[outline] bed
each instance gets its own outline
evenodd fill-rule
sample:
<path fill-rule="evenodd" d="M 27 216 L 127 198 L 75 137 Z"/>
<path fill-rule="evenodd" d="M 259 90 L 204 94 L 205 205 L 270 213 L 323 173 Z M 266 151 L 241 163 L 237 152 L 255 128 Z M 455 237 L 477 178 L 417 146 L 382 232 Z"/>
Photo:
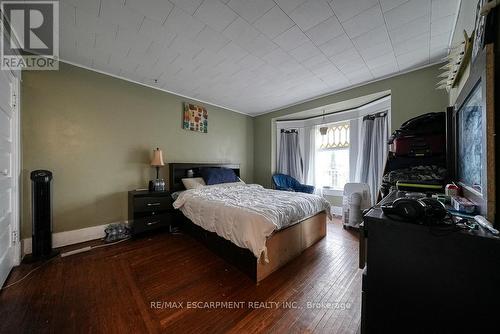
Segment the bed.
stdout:
<path fill-rule="evenodd" d="M 236 175 L 240 176 L 239 164 L 212 164 L 170 163 L 169 168 L 169 181 L 170 191 L 177 194 L 174 206 L 182 212 L 184 229 L 220 256 L 237 267 L 251 277 L 254 281 L 259 282 L 290 261 L 326 235 L 326 221 L 329 214 L 329 203 L 319 196 L 266 189 L 258 185 L 248 185 L 241 183 L 235 183 L 207 186 L 202 188 L 186 190 L 181 180 L 187 177 L 189 170 L 191 177 L 197 177 L 201 168 L 211 167 L 232 169 Z"/>

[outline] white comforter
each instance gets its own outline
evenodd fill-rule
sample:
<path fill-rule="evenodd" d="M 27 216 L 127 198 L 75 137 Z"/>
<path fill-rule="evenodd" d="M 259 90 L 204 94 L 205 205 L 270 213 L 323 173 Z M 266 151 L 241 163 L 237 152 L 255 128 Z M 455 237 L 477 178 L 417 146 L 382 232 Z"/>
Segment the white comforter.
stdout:
<path fill-rule="evenodd" d="M 315 195 L 294 192 L 280 191 L 266 189 L 259 185 L 235 183 L 215 185 L 183 191 L 173 204 L 176 209 L 180 209 L 187 218 L 204 229 L 215 233 L 240 247 L 249 249 L 258 259 L 263 253 L 265 261 L 267 260 L 266 238 L 276 231 L 308 218 L 322 211 L 326 211 L 330 217 L 330 204 L 322 197 Z"/>

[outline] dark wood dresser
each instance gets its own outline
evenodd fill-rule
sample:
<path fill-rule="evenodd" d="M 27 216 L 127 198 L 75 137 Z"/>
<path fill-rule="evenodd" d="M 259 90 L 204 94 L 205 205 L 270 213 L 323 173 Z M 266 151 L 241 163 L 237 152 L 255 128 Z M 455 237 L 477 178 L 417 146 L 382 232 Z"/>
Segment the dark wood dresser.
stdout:
<path fill-rule="evenodd" d="M 128 218 L 132 233 L 135 236 L 141 233 L 162 228 L 166 229 L 170 229 L 175 220 L 177 214 L 176 210 L 172 207 L 173 200 L 169 191 L 155 192 L 133 190 L 128 192 Z"/>
<path fill-rule="evenodd" d="M 424 225 L 396 220 L 385 215 L 380 208 L 380 204 L 391 203 L 398 195 L 394 191 L 365 215 L 362 229 L 361 246 L 366 243 L 366 262 L 362 261 L 360 266 L 364 268 L 362 279 L 362 320 L 361 333 L 491 333 L 498 332 L 498 313 L 500 309 L 500 238 L 492 235 L 481 228 L 472 231 L 449 227 Z"/>

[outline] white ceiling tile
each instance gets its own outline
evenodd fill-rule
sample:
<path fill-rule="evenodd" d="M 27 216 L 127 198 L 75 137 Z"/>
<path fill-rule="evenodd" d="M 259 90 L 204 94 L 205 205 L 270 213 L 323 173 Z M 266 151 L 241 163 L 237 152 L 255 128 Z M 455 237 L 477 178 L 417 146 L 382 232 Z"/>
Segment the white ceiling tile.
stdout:
<path fill-rule="evenodd" d="M 380 56 L 371 58 L 366 60 L 366 64 L 370 70 L 371 69 L 372 69 L 381 67 L 389 65 L 394 65 L 394 63 L 397 67 L 397 63 L 396 58 L 393 51 L 392 50 Z"/>
<path fill-rule="evenodd" d="M 344 73 L 347 78 L 351 83 L 352 84 L 356 84 L 368 81 L 372 79 L 373 79 L 373 77 L 371 73 L 366 66 L 365 66 L 356 70 L 350 71 L 346 73 Z"/>
<path fill-rule="evenodd" d="M 261 59 L 251 54 L 247 55 L 243 59 L 238 62 L 238 65 L 240 65 L 242 69 L 246 69 L 251 70 L 259 67 L 265 64 Z"/>
<path fill-rule="evenodd" d="M 180 36 L 177 36 L 173 41 L 170 46 L 170 47 L 178 52 L 182 55 L 188 57 L 181 57 L 184 58 L 189 58 L 191 61 L 193 57 L 201 51 L 202 47 L 192 41 Z"/>
<path fill-rule="evenodd" d="M 175 37 L 177 35 L 171 31 L 166 30 L 164 26 L 158 21 L 149 19 L 150 18 L 145 18 L 140 27 L 139 32 L 145 38 L 149 38 L 161 44 L 170 44 Z"/>
<path fill-rule="evenodd" d="M 129 8 L 132 10 L 142 14 L 150 19 L 156 20 L 160 22 L 160 23 L 164 23 L 167 17 L 173 8 L 172 2 L 161 0 L 150 0 L 146 1 L 136 0 L 127 0 L 125 4 L 125 8 Z"/>
<path fill-rule="evenodd" d="M 243 18 L 238 18 L 230 24 L 223 32 L 226 37 L 237 43 L 241 46 L 245 47 L 255 39 L 259 35 L 259 31 L 256 30 L 252 25 L 248 24 Z"/>
<path fill-rule="evenodd" d="M 205 0 L 200 6 L 195 13 L 195 16 L 209 26 L 217 31 L 221 32 L 232 22 L 238 17 L 228 6 L 222 3 L 218 0 Z"/>
<path fill-rule="evenodd" d="M 429 50 L 430 46 L 430 42 L 428 33 L 424 33 L 424 34 L 407 40 L 397 44 L 394 44 L 394 52 L 396 56 L 416 50 L 422 50 L 424 49 Z"/>
<path fill-rule="evenodd" d="M 385 23 L 380 6 L 377 5 L 365 11 L 342 23 L 343 28 L 344 27 L 345 31 L 350 38 L 354 38 L 372 30 L 373 29 L 385 25 Z"/>
<path fill-rule="evenodd" d="M 352 48 L 345 51 L 336 55 L 331 57 L 330 59 L 334 65 L 336 65 L 338 69 L 344 73 L 358 70 L 366 66 L 362 58 L 359 54 L 356 49 Z"/>
<path fill-rule="evenodd" d="M 247 21 L 251 23 L 255 22 L 259 18 L 275 6 L 275 2 L 271 0 L 231 0 L 226 4 L 231 8 L 239 15 Z"/>
<path fill-rule="evenodd" d="M 276 67 L 285 73 L 287 73 L 287 74 L 296 72 L 303 68 L 304 67 L 295 60 L 293 58 L 292 60 L 286 61 L 276 65 Z"/>
<path fill-rule="evenodd" d="M 385 17 L 387 25 L 389 30 L 393 30 L 397 28 L 401 27 L 407 24 L 420 17 L 429 16 L 431 12 L 431 4 L 430 0 L 411 0 L 385 13 Z"/>
<path fill-rule="evenodd" d="M 60 3 L 60 26 L 66 27 L 68 26 L 72 26 L 76 24 L 76 7 L 72 5 L 64 3 Z M 98 15 L 93 15 L 96 16 Z"/>
<path fill-rule="evenodd" d="M 202 66 L 203 65 L 213 67 L 224 61 L 224 58 L 220 55 L 207 49 L 204 49 L 193 58 L 193 64 L 198 65 Z"/>
<path fill-rule="evenodd" d="M 260 57 L 264 56 L 279 47 L 277 45 L 264 35 L 260 33 L 260 35 L 249 43 L 246 48 L 253 54 L 259 57 Z"/>
<path fill-rule="evenodd" d="M 430 31 L 430 16 L 424 16 L 405 24 L 405 25 L 393 30 L 390 30 L 389 33 L 392 43 L 396 44 L 412 38 L 423 34 Z"/>
<path fill-rule="evenodd" d="M 265 14 L 254 23 L 254 26 L 268 37 L 272 39 L 292 27 L 295 23 L 277 6 L 275 6 Z"/>
<path fill-rule="evenodd" d="M 116 31 L 116 25 L 109 22 L 101 18 L 82 10 L 76 8 L 75 14 L 75 18 L 76 28 L 83 31 L 95 33 L 105 31 Z"/>
<path fill-rule="evenodd" d="M 332 63 L 330 61 L 326 61 L 328 62 L 319 63 L 309 67 L 308 68 L 311 72 L 321 78 L 335 74 L 336 75 L 340 72 L 336 66 Z"/>
<path fill-rule="evenodd" d="M 321 54 L 321 51 L 311 42 L 309 41 L 305 43 L 294 49 L 290 51 L 289 52 L 291 56 L 295 58 L 298 62 L 302 62 L 314 56 Z"/>
<path fill-rule="evenodd" d="M 174 7 L 172 11 L 164 24 L 165 29 L 169 32 L 174 33 L 181 36 L 189 39 L 193 39 L 201 32 L 205 25 L 198 20 L 194 18 L 179 7 Z"/>
<path fill-rule="evenodd" d="M 131 10 L 127 7 L 123 6 L 123 0 L 101 0 L 100 18 L 105 22 L 109 24 L 115 24 L 131 30 L 138 30 L 141 23 L 144 18 L 144 15 Z M 78 11 L 77 13 L 77 19 L 78 17 Z"/>
<path fill-rule="evenodd" d="M 430 48 L 433 49 L 443 47 L 448 47 L 449 38 L 450 38 L 451 31 L 440 34 L 431 35 Z"/>
<path fill-rule="evenodd" d="M 289 14 L 290 16 L 300 28 L 304 31 L 309 29 L 333 15 L 330 7 L 325 0 L 308 0 L 296 8 Z"/>
<path fill-rule="evenodd" d="M 146 50 L 151 44 L 153 40 L 148 36 L 143 35 L 135 31 L 126 29 L 120 28 L 117 33 L 116 40 L 114 41 L 118 46 L 120 48 L 125 49 L 126 46 L 130 46 L 130 50 L 135 50 L 134 55 L 140 54 L 141 52 L 145 52 Z"/>
<path fill-rule="evenodd" d="M 390 43 L 390 39 L 385 26 L 381 26 L 353 39 L 354 46 L 359 49 L 365 49 L 382 44 L 386 45 L 386 44 Z"/>
<path fill-rule="evenodd" d="M 458 9 L 459 1 L 461 0 L 432 0 L 432 7 L 431 11 L 432 13 L 431 15 L 432 21 L 436 21 L 444 17 L 451 15 L 455 16 Z"/>
<path fill-rule="evenodd" d="M 276 2 L 280 7 L 282 10 L 289 14 L 290 13 L 296 8 L 300 5 L 306 1 L 307 0 L 276 0 Z"/>
<path fill-rule="evenodd" d="M 344 33 L 343 34 L 339 36 L 334 38 L 324 44 L 320 45 L 319 48 L 323 53 L 329 57 L 340 53 L 349 49 L 353 48 L 353 44 L 350 38 Z"/>
<path fill-rule="evenodd" d="M 203 1 L 204 0 L 169 0 L 170 2 L 179 7 L 191 15 L 193 15 L 198 7 L 200 6 Z"/>
<path fill-rule="evenodd" d="M 229 39 L 228 39 L 208 26 L 205 27 L 197 36 L 194 41 L 194 42 L 198 44 L 202 47 L 211 51 L 217 52 L 228 43 L 229 43 Z"/>
<path fill-rule="evenodd" d="M 324 0 L 317 0 L 313 3 L 302 0 L 268 0 L 232 1 L 232 6 L 248 20 L 256 20 L 252 25 L 226 5 L 230 0 L 176 0 L 161 2 L 153 0 L 143 4 L 135 0 L 63 0 L 61 7 L 61 59 L 162 88 L 247 112 L 260 112 L 367 81 L 440 60 L 446 54 L 458 0 L 379 0 L 346 0 L 333 0 L 321 11 L 314 8 L 325 5 Z M 381 23 L 381 8 L 390 31 Z M 294 11 L 298 25 L 288 17 Z M 162 26 L 161 20 L 168 17 Z M 158 84 L 152 81 L 158 77 Z"/>
<path fill-rule="evenodd" d="M 220 49 L 218 53 L 226 59 L 233 62 L 236 62 L 248 55 L 248 51 L 247 51 L 238 45 L 234 42 L 230 42 L 221 49 Z"/>
<path fill-rule="evenodd" d="M 72 4 L 80 10 L 82 10 L 92 15 L 96 16 L 99 14 L 99 10 L 101 1 L 99 0 L 75 0 L 71 2 L 73 3 Z"/>
<path fill-rule="evenodd" d="M 278 48 L 261 58 L 269 64 L 275 66 L 277 66 L 282 63 L 293 60 L 293 59 L 288 53 L 284 51 L 280 48 Z"/>
<path fill-rule="evenodd" d="M 414 51 L 400 55 L 396 57 L 401 71 L 412 67 L 425 65 L 429 63 L 429 50 L 416 50 L 418 51 Z"/>
<path fill-rule="evenodd" d="M 341 35 L 344 32 L 342 27 L 338 20 L 335 16 L 333 16 L 311 28 L 305 32 L 308 37 L 317 45 L 323 44 L 336 37 Z"/>
<path fill-rule="evenodd" d="M 301 63 L 305 68 L 310 69 L 318 65 L 325 63 L 330 63 L 329 59 L 324 55 L 324 54 L 320 53 L 303 61 Z"/>
<path fill-rule="evenodd" d="M 395 8 L 404 3 L 408 1 L 409 0 L 380 0 L 380 4 L 383 12 L 385 12 Z"/>
<path fill-rule="evenodd" d="M 398 66 L 396 62 L 392 63 L 373 68 L 370 68 L 371 73 L 376 77 L 382 77 L 398 72 L 399 70 Z"/>
<path fill-rule="evenodd" d="M 374 6 L 379 4 L 379 0 L 331 0 L 330 2 L 334 12 L 341 22 L 343 22 L 349 19 Z"/>
<path fill-rule="evenodd" d="M 309 41 L 308 37 L 301 31 L 299 27 L 295 25 L 291 28 L 285 32 L 281 34 L 274 39 L 274 42 L 286 51 L 291 50 L 299 46 L 304 43 Z"/>
<path fill-rule="evenodd" d="M 450 27 L 453 27 L 454 22 L 455 18 L 453 15 L 449 15 L 451 16 L 447 16 L 443 17 L 436 21 L 431 22 L 431 36 L 438 35 L 452 31 Z"/>

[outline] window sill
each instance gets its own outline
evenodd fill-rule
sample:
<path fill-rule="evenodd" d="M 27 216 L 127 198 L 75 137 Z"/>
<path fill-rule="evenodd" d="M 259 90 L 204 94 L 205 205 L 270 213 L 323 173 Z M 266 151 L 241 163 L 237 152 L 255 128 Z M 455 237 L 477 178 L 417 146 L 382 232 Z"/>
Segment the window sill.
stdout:
<path fill-rule="evenodd" d="M 339 196 L 339 197 L 343 196 L 343 190 L 339 189 L 327 188 L 322 188 L 322 192 L 324 195 L 335 196 Z"/>

